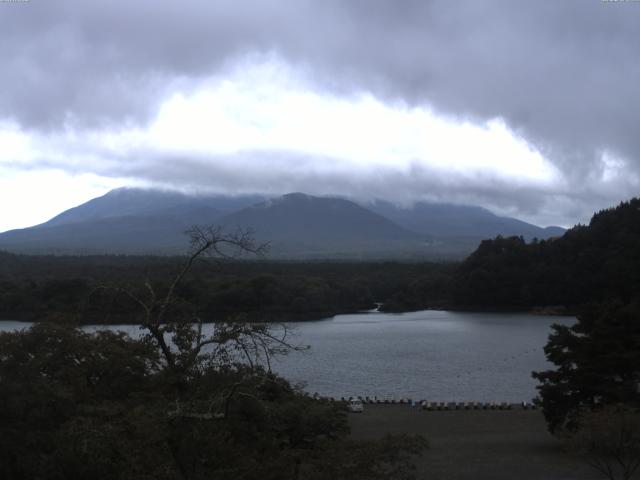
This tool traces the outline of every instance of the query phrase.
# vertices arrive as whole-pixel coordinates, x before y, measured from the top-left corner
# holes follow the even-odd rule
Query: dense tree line
[[[575,310],[585,303],[614,299],[627,303],[640,293],[640,199],[635,198],[614,208],[598,212],[592,218],[588,226],[579,225],[569,230],[560,238],[526,243],[521,237],[501,238],[483,241],[477,250],[460,265],[450,285],[453,305],[489,308],[526,308],[561,305]]]
[[[372,309],[375,301],[384,303],[387,309],[400,311],[423,308],[440,303],[447,293],[443,288],[453,268],[452,264],[379,262],[368,263],[236,261],[204,259],[193,268],[191,276],[182,283],[177,293],[179,300],[208,320],[223,320],[231,315],[242,313],[255,320],[288,320],[320,318],[340,313]],[[87,257],[26,256],[0,253],[0,317],[27,320],[53,318],[61,314],[78,316],[81,322],[127,322],[135,312],[135,305],[127,298],[111,291],[97,290],[99,286],[132,287],[147,279],[159,289],[182,260],[176,257],[101,256]]]
[[[267,320],[308,319],[372,308],[374,302],[381,302],[385,311],[405,311],[427,308],[529,309],[537,307],[560,306],[572,312],[585,303],[615,298],[628,303],[640,290],[640,199],[633,199],[614,208],[596,213],[588,226],[577,225],[560,238],[527,242],[521,237],[498,238],[483,241],[475,252],[462,263],[334,262],[275,262],[263,261],[203,262],[193,268],[193,276],[180,288],[179,297],[208,319],[218,320],[241,311],[253,318]],[[0,252],[0,317],[32,319],[59,314],[77,314],[80,305],[86,321],[125,321],[132,307],[125,299],[93,294],[98,285],[132,285],[144,278],[159,284],[181,261],[176,257],[112,256],[67,257],[14,255]],[[83,303],[90,296],[91,302]]]

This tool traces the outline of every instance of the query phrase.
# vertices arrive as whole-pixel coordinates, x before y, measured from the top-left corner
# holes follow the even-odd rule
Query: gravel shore
[[[516,409],[502,411],[495,410],[424,411],[404,405],[366,405],[363,413],[351,413],[350,418],[353,437],[359,439],[378,438],[387,433],[423,434],[428,440],[431,448],[415,462],[418,468],[418,479],[441,480],[483,480],[594,480],[604,478],[580,459],[565,452],[560,441],[548,434],[541,411]]]

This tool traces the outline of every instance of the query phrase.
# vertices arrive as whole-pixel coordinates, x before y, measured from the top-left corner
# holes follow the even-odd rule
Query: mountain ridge
[[[442,258],[460,258],[474,250],[481,239],[498,235],[546,238],[559,233],[508,217],[500,217],[480,207],[419,203],[407,210],[379,200],[371,204],[360,204],[344,198],[316,196],[295,192],[272,198],[256,195],[226,196],[201,195],[195,196],[169,191],[120,188],[60,213],[48,221],[32,227],[0,233],[0,249],[22,253],[105,253],[128,254],[174,254],[184,252],[187,239],[181,234],[192,225],[217,223],[231,229],[241,227],[253,230],[257,240],[271,242],[273,258]]]
[[[527,239],[538,238],[545,238],[564,234],[565,228],[555,226],[541,227],[514,218],[497,215],[483,207],[440,203],[417,202],[411,206],[404,208],[387,201],[376,200],[368,205],[370,209],[417,233],[425,233],[438,237],[464,236],[490,238],[500,235],[505,236],[522,236]]]

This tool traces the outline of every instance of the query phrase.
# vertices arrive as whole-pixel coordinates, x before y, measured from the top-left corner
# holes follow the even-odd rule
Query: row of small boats
[[[422,400],[415,400],[410,398],[400,397],[396,397],[356,396],[336,398],[330,396],[328,400],[333,401],[350,402],[354,400],[358,400],[365,404],[403,404],[429,411],[462,410],[509,410],[519,408],[526,410],[538,408],[534,403],[524,401],[519,403],[501,402],[442,402]]]

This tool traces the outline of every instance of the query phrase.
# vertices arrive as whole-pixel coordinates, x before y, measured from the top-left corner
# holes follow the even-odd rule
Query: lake
[[[535,382],[531,377],[531,371],[550,368],[542,352],[552,323],[573,324],[575,318],[512,313],[489,313],[434,311],[419,311],[399,314],[371,313],[340,315],[320,321],[288,323],[296,330],[296,343],[311,345],[310,351],[293,353],[274,362],[273,369],[295,383],[303,383],[307,392],[330,396],[373,395],[417,398],[435,401],[529,401],[536,395]],[[0,323],[0,331],[25,327],[24,323],[5,321]],[[139,330],[134,325],[117,326],[135,336]]]

